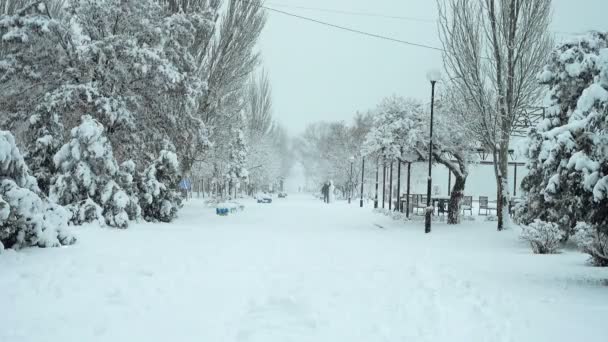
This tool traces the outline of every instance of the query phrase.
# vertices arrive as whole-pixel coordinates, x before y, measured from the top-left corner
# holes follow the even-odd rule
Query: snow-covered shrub
[[[134,177],[136,174],[136,169],[135,164],[131,159],[122,163],[117,174],[117,183],[124,191],[128,197],[128,202],[125,208],[126,211],[130,220],[134,220],[138,221],[141,217],[141,208],[139,204],[139,191]]]
[[[176,190],[180,179],[180,169],[176,154],[167,150],[162,150],[160,155],[144,172],[139,180],[140,198],[140,202],[143,218],[148,221],[155,221],[170,222],[176,218],[178,211],[182,204],[182,198],[180,193]]]
[[[605,267],[608,266],[608,233],[606,230],[602,230],[599,226],[594,226],[581,222],[577,224],[576,231],[574,238],[577,244],[582,251],[590,255],[590,260],[593,265]]]
[[[127,208],[130,202],[129,196],[119,187],[117,183],[112,180],[106,183],[101,193],[101,204],[103,208],[103,215],[107,224],[114,227],[125,228],[128,226],[129,216],[127,212]]]
[[[521,238],[526,241],[529,242],[534,253],[539,254],[553,254],[558,252],[562,238],[564,233],[557,224],[550,222],[545,222],[540,220],[536,220],[528,226],[522,226]]]
[[[19,248],[30,246],[51,247],[73,243],[75,239],[67,232],[67,216],[65,210],[40,195],[35,179],[29,175],[29,171],[20,152],[16,146],[14,138],[9,132],[0,131],[0,249],[6,248]]]
[[[59,172],[51,188],[50,195],[53,200],[69,209],[72,213],[71,223],[80,224],[96,220],[101,223],[106,222],[109,226],[126,227],[127,223],[123,218],[128,217],[126,210],[129,198],[121,188],[115,183],[114,178],[118,171],[118,165],[113,155],[111,146],[105,136],[102,125],[85,114],[80,125],[72,129],[71,134],[72,139],[67,143],[63,145],[54,157],[54,161]]]

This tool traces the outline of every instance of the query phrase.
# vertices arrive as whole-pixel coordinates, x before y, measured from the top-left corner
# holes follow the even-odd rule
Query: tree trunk
[[[505,220],[508,219],[508,202],[509,204],[507,183],[508,171],[508,139],[505,145],[504,140],[499,147],[498,158],[495,162],[496,177],[497,187],[497,230],[502,231],[505,227]],[[504,217],[506,213],[507,217]]]
[[[466,182],[466,177],[461,177],[456,174],[455,177],[455,182],[450,196],[448,212],[448,224],[460,224],[460,220],[461,218],[460,214],[461,210],[461,202],[464,195],[464,191]]]

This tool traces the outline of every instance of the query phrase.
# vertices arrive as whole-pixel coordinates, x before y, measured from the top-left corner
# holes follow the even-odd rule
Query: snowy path
[[[230,217],[219,217],[196,200],[190,202],[174,225],[135,225],[127,231],[86,228],[78,230],[79,243],[73,247],[47,250],[32,249],[0,255],[0,341],[210,341],[250,341],[273,342],[304,341],[468,341],[607,341],[608,287],[600,285],[600,279],[608,279],[608,270],[586,267],[584,255],[572,252],[551,256],[535,256],[517,239],[514,231],[496,233],[491,223],[469,223],[456,228],[437,224],[432,235],[424,235],[421,223],[402,224],[366,210],[340,203],[329,206],[306,197],[294,197],[267,205],[249,203],[245,212]]]

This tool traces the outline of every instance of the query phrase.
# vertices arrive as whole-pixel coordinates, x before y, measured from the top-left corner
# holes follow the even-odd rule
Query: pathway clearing
[[[58,249],[30,249],[0,254],[0,341],[80,342],[85,341],[249,341],[272,342],[305,341],[349,342],[394,341],[607,341],[608,335],[604,320],[608,315],[608,288],[600,283],[608,277],[608,270],[586,266],[586,256],[574,251],[550,256],[532,255],[528,247],[517,239],[516,231],[496,232],[493,223],[471,222],[455,227],[435,223],[433,234],[424,234],[422,222],[402,223],[357,207],[359,203],[327,205],[308,196],[291,197],[268,204],[247,203],[245,212],[220,218],[200,200],[190,200],[174,224],[137,224],[126,230],[102,229],[95,227],[77,228],[78,244]]]

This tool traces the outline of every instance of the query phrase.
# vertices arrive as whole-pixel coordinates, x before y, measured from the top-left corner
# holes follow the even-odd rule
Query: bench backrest
[[[472,196],[464,196],[463,199],[463,203],[462,203],[463,205],[472,206]]]
[[[479,199],[480,208],[487,208],[488,206],[488,197],[486,196],[480,196]]]

